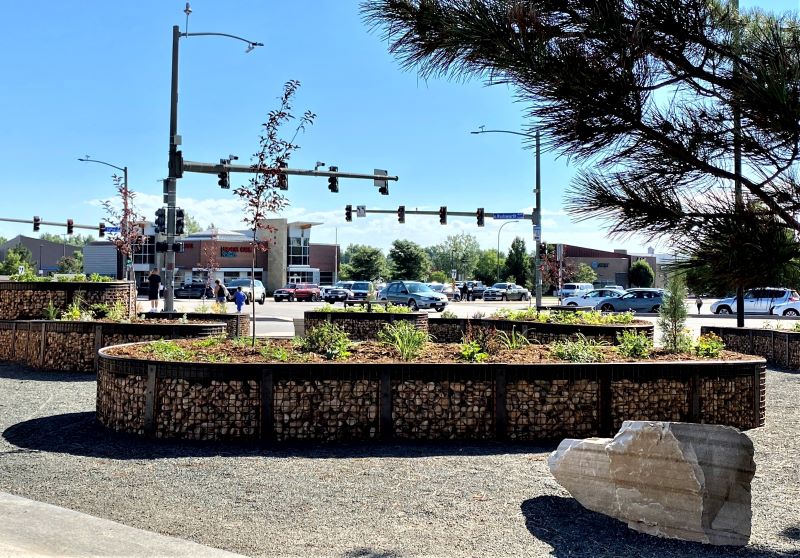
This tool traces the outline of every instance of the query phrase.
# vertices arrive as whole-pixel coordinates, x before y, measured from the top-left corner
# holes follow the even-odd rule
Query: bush
[[[455,313],[449,310],[445,310],[441,313],[440,314],[440,318],[449,319],[456,319],[459,317]]]
[[[419,355],[431,338],[429,333],[418,329],[411,323],[405,321],[401,321],[395,324],[386,324],[378,334],[378,339],[380,342],[393,347],[397,350],[402,360],[406,361],[410,361]]]
[[[705,358],[718,358],[725,345],[721,338],[714,333],[711,332],[699,337],[694,349],[698,357]]]
[[[636,359],[644,358],[648,358],[653,348],[653,342],[647,335],[631,330],[626,330],[617,336],[619,343],[617,350],[623,356]]]
[[[497,336],[501,344],[507,349],[519,349],[530,344],[530,342],[525,335],[517,331],[512,326],[512,331],[510,335],[504,331],[498,331]]]
[[[299,349],[319,354],[330,360],[342,359],[350,356],[349,350],[351,343],[348,335],[342,328],[335,324],[326,322],[314,328],[302,338],[297,338],[295,344]]]
[[[460,359],[467,362],[478,363],[482,362],[487,359],[489,356],[476,341],[470,341],[461,345],[459,353]]]
[[[685,306],[686,292],[684,280],[682,275],[675,273],[668,280],[667,287],[659,313],[658,325],[661,330],[661,342],[667,352],[676,353],[689,351],[691,347],[691,337],[684,327],[687,316],[687,311]]]
[[[322,306],[311,310],[317,312],[340,313],[366,313],[367,309],[366,304],[362,305],[353,305],[346,307],[338,307],[327,303]],[[384,306],[379,304],[371,306],[371,313],[382,313],[405,314],[412,312],[407,306],[403,306],[395,305],[390,303]]]
[[[578,334],[578,338],[575,340],[556,342],[551,346],[551,353],[558,358],[569,362],[588,363],[603,362],[604,356],[600,348],[603,343],[587,339],[583,334]]]

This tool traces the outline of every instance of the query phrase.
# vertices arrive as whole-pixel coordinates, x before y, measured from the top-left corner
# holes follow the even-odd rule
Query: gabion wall
[[[63,312],[77,295],[88,304],[104,303],[113,306],[119,301],[123,302],[127,311],[127,317],[132,317],[136,311],[136,287],[133,282],[119,281],[101,283],[93,282],[0,282],[0,320],[22,320],[41,319],[45,317],[45,310],[51,301],[58,312]]]
[[[336,441],[383,439],[439,440],[446,439],[506,439],[532,441],[559,440],[565,437],[610,436],[623,420],[673,420],[721,424],[747,429],[764,425],[765,362],[761,359],[749,361],[664,362],[597,364],[389,364],[290,363],[280,364],[168,363],[107,356],[101,349],[99,359],[97,420],[112,429],[151,436],[199,440]]]

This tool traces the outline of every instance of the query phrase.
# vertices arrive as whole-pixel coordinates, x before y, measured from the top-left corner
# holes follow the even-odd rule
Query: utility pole
[[[535,206],[533,212],[533,234],[535,243],[534,252],[534,276],[536,305],[537,311],[542,305],[542,262],[540,257],[541,237],[541,184],[540,161],[540,133],[537,128],[535,135]]]
[[[180,172],[178,145],[182,142],[177,132],[178,124],[178,79],[179,41],[181,34],[178,26],[173,26],[172,39],[171,95],[170,110],[169,147],[168,177],[164,182],[165,200],[167,207],[166,223],[167,249],[164,262],[164,312],[174,312],[174,280],[175,254],[173,250],[173,245],[175,241],[175,231],[176,187]]]

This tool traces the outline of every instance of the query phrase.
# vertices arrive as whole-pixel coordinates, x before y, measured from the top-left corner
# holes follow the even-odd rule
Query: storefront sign
[[[220,247],[220,256],[224,258],[231,258],[235,257],[241,253],[252,253],[252,246],[233,246],[231,247]]]

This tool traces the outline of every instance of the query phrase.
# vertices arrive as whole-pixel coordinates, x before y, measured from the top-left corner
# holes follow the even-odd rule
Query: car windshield
[[[505,289],[507,284],[505,283],[495,283],[492,287],[492,288],[497,289]]]
[[[352,285],[352,289],[355,290],[369,290],[369,283],[367,282],[357,282]]]
[[[444,290],[444,285],[442,284],[437,284],[433,285],[427,285],[428,288],[436,292],[440,292]]]
[[[227,284],[230,286],[249,286],[251,283],[251,281],[247,279],[236,279],[231,281]]]
[[[406,283],[406,286],[410,294],[411,293],[420,293],[433,292],[427,285],[420,283]]]
[[[289,283],[283,286],[284,289],[295,289],[297,285],[292,283]]]

